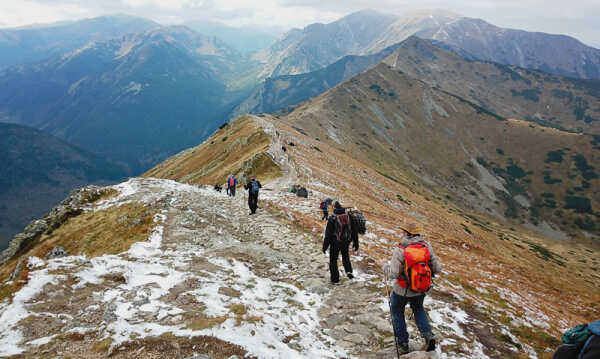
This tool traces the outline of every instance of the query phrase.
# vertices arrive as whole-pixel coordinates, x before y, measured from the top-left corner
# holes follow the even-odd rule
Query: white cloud
[[[249,25],[256,25],[264,27],[302,27],[315,22],[330,22],[351,12],[366,8],[372,8],[382,12],[400,15],[410,11],[427,8],[445,9],[465,16],[482,18],[487,21],[498,26],[553,33],[565,33],[591,44],[600,45],[600,2],[596,0],[579,0],[566,3],[562,0],[422,0],[418,1],[396,0],[235,0],[37,0],[0,0],[0,23],[4,26],[16,26],[34,23],[68,20],[117,13],[125,13],[149,18],[159,22],[171,24],[193,19],[210,19],[236,26]]]
[[[17,1],[0,1],[0,23],[5,27],[12,27],[68,20],[82,18],[88,16],[94,16],[94,13],[90,12],[85,8],[81,7],[76,4],[64,4],[59,7],[54,6],[53,4],[32,0],[21,0]]]

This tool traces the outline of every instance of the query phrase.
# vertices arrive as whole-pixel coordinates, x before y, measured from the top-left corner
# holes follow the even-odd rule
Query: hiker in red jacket
[[[397,348],[400,354],[406,354],[409,350],[408,344],[409,336],[407,332],[404,311],[406,304],[410,303],[417,326],[426,343],[426,351],[435,351],[435,340],[423,304],[426,293],[431,287],[433,275],[441,271],[441,266],[429,243],[425,242],[421,235],[423,230],[419,223],[411,223],[403,229],[404,235],[401,244],[395,248],[390,262],[382,260],[378,262],[382,267],[386,278],[395,280],[390,300],[390,306]]]
[[[235,197],[236,188],[237,184],[237,180],[233,174],[227,179],[227,192],[229,196],[231,196]]]

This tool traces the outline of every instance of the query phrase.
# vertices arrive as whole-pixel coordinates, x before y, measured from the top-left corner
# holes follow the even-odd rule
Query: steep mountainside
[[[301,30],[294,29],[287,33],[278,41],[270,47],[261,51],[254,55],[255,59],[266,64],[260,77],[269,77],[292,74],[300,74],[314,71],[329,65],[345,56],[362,54],[364,49],[368,46],[396,19],[392,16],[384,15],[371,10],[365,10],[347,16],[329,24],[322,24],[318,23],[310,25]]]
[[[411,37],[402,43],[394,53],[385,60],[386,63],[410,76],[424,81],[432,86],[459,96],[485,109],[507,118],[515,118],[536,122],[542,125],[569,131],[600,134],[600,80],[582,80],[551,75],[538,71],[465,59],[451,52],[443,50],[427,40]]]
[[[151,174],[211,185],[229,171],[241,176],[249,170],[244,155],[269,157],[280,170],[280,177],[263,181],[258,214],[248,217],[243,190],[235,199],[203,187],[157,178],[135,178],[107,189],[89,188],[74,194],[20,237],[22,246],[0,265],[0,278],[13,277],[0,285],[0,355],[20,354],[25,358],[56,354],[91,358],[149,356],[172,358],[208,355],[213,358],[246,357],[273,358],[390,358],[396,354],[383,281],[374,259],[388,257],[398,237],[398,224],[415,220],[424,224],[428,237],[445,266],[426,302],[439,346],[431,358],[543,358],[557,345],[562,328],[598,317],[598,260],[592,255],[599,247],[589,241],[554,242],[516,225],[511,229],[503,222],[460,209],[442,198],[421,194],[423,187],[392,180],[347,154],[270,116],[247,116],[224,127],[202,145],[181,153],[155,169]],[[328,285],[327,259],[320,250],[324,225],[317,210],[319,201],[327,196],[362,209],[368,219],[368,233],[361,238],[360,251],[352,256],[355,280],[343,279],[339,286]],[[291,184],[305,184],[309,190],[309,199],[298,198],[287,190]],[[68,257],[43,259],[54,246],[65,247]],[[421,345],[413,321],[409,321],[412,351]],[[273,166],[251,168],[260,179],[271,177]],[[206,158],[228,152],[219,163],[207,162]]]
[[[10,238],[24,228],[33,218],[38,218],[62,200],[73,189],[90,183],[105,184],[122,179],[125,171],[99,157],[35,129],[18,125],[0,123],[0,152],[2,153],[0,183],[0,248],[5,248]]]
[[[425,38],[439,40],[468,52],[480,59],[505,64],[541,70],[549,73],[579,78],[591,78],[600,79],[600,50],[586,45],[575,39],[568,36],[501,28],[488,23],[480,19],[462,18],[455,22],[443,24],[437,29],[432,29],[416,35]]]
[[[581,237],[600,234],[598,219],[600,177],[596,171],[600,164],[598,136],[575,134],[537,125],[518,119],[506,119],[460,97],[408,76],[385,63],[381,63],[362,74],[356,76],[300,107],[288,116],[286,121],[312,136],[348,153],[381,172],[407,185],[414,182],[429,188],[436,195],[501,218],[510,218],[537,226],[538,230],[558,238]]]
[[[296,75],[285,75],[268,78],[243,102],[233,111],[230,117],[235,118],[243,114],[271,113],[302,102],[321,93],[343,81],[365,70],[390,55],[398,45],[394,45],[373,55],[363,56],[347,56],[332,64],[313,72]]]
[[[226,92],[226,82],[242,60],[239,53],[214,38],[204,36],[184,27],[169,27],[127,36],[106,42],[90,44],[68,54],[54,58],[34,66],[21,66],[0,73],[0,120],[30,125],[67,140],[84,148],[127,164],[132,173],[139,173],[179,150],[197,144],[216,128],[231,110],[232,95]]]
[[[160,25],[152,21],[140,18],[122,15],[106,16],[67,23],[53,24],[42,26],[8,29],[0,29],[0,69],[14,65],[35,62],[53,56],[61,55],[85,45],[93,41],[97,42],[119,37],[131,33],[141,32],[160,27]]]
[[[540,70],[556,74],[582,78],[600,78],[600,50],[587,46],[572,37],[499,28],[479,19],[466,18],[440,10],[424,10],[399,16],[390,16],[371,11],[364,11],[355,13],[330,24],[313,24],[301,30],[292,30],[271,47],[258,53],[254,58],[266,64],[262,77],[310,72],[328,65],[347,55],[373,54],[413,36],[445,42],[459,51],[464,51],[479,59]]]

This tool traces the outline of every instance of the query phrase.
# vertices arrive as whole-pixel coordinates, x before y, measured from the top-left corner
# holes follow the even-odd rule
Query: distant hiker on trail
[[[243,187],[249,191],[248,203],[251,213],[249,214],[255,214],[258,204],[258,197],[259,191],[262,186],[255,176],[252,176],[250,181]]]
[[[328,205],[326,201],[322,201],[320,205],[320,209],[322,210],[323,214],[322,220],[327,220],[328,218]]]
[[[222,188],[219,184],[215,184],[214,189],[215,191],[220,192],[221,192]]]
[[[422,237],[422,226],[416,223],[411,223],[403,229],[404,235],[402,242],[394,251],[390,262],[382,260],[377,262],[382,266],[386,278],[395,280],[391,297],[390,307],[397,349],[400,354],[406,354],[409,350],[408,344],[409,336],[407,332],[404,311],[405,305],[409,302],[418,328],[425,341],[425,351],[435,351],[435,340],[423,304],[426,293],[432,286],[432,277],[441,270],[441,266],[430,245]]]
[[[227,192],[229,196],[231,196],[235,197],[236,188],[237,184],[237,180],[233,174],[227,179]]]
[[[332,216],[328,220],[325,232],[323,246],[323,254],[329,249],[329,259],[330,279],[333,284],[339,283],[339,273],[337,261],[341,252],[344,269],[349,279],[353,279],[354,277],[349,256],[349,246],[352,241],[354,251],[358,251],[358,234],[355,228],[353,228],[350,217],[340,203],[336,201],[334,205],[334,211]]]

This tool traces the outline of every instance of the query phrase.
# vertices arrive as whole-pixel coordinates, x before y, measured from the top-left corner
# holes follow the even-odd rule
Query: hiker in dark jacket
[[[255,176],[252,176],[250,181],[244,186],[245,189],[249,191],[248,204],[251,212],[250,215],[255,214],[258,204],[258,197],[259,191],[262,186]]]
[[[414,244],[420,244],[425,245],[430,255],[429,266],[433,275],[441,271],[441,265],[434,253],[430,244],[424,241],[422,237],[422,227],[417,223],[410,223],[406,228],[402,228],[404,235],[402,242],[394,251],[390,262],[384,261],[379,261],[386,278],[394,280],[393,290],[390,298],[391,302],[392,319],[399,352],[402,354],[408,353],[408,346],[409,336],[406,329],[405,314],[404,316],[406,303],[410,303],[417,326],[426,343],[426,351],[431,351],[435,350],[435,340],[423,304],[426,293],[422,293],[416,292],[408,288],[408,282],[405,275],[405,251],[408,246]]]
[[[358,235],[357,230],[353,228],[352,223],[345,209],[336,201],[334,205],[334,210],[333,214],[328,221],[325,232],[323,246],[323,254],[329,249],[329,265],[331,282],[335,284],[339,282],[339,273],[337,261],[339,255],[341,252],[343,265],[348,278],[353,279],[354,277],[349,256],[349,246],[352,241],[355,252],[358,250]],[[343,228],[340,228],[341,221],[345,216],[347,223],[349,234],[346,239],[341,238]]]

